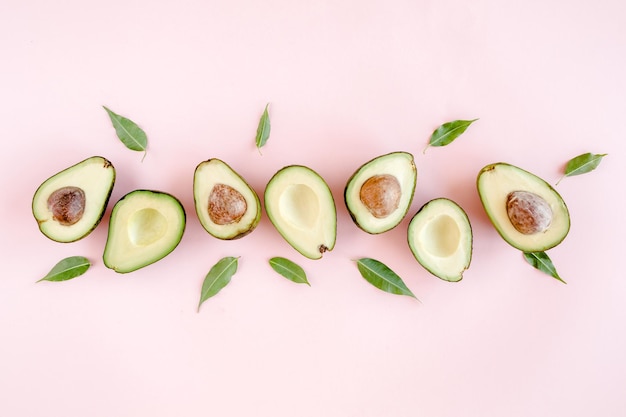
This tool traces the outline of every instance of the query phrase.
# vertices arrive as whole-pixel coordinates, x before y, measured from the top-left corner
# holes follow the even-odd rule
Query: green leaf
[[[205,278],[202,287],[200,300],[198,306],[198,312],[203,302],[215,295],[230,282],[231,278],[237,271],[238,261],[239,257],[224,257],[213,266]]]
[[[424,153],[429,146],[446,146],[452,142],[462,134],[463,134],[470,125],[479,119],[474,119],[472,120],[457,120],[445,123],[438,127],[431,135],[429,143],[424,150]]]
[[[80,256],[72,256],[59,261],[50,271],[46,276],[36,282],[45,281],[49,281],[56,282],[65,281],[79,276],[85,273],[89,268],[91,264],[87,258]]]
[[[565,168],[565,172],[563,176],[557,183],[557,186],[561,180],[567,176],[571,176],[580,175],[595,170],[601,162],[602,158],[608,154],[601,154],[585,153],[575,157],[568,161]]]
[[[260,153],[260,148],[264,146],[269,138],[271,127],[269,115],[268,111],[269,103],[266,105],[259,122],[256,135],[256,145]]]
[[[301,267],[295,263],[285,258],[281,257],[274,257],[269,260],[269,263],[273,270],[288,279],[296,283],[304,283],[310,286],[310,284],[307,279],[305,271]]]
[[[566,284],[566,283],[558,274],[555,267],[552,262],[548,255],[544,252],[524,252],[523,255],[527,262],[535,268],[545,273]]]
[[[374,259],[368,258],[361,258],[356,261],[358,269],[363,277],[371,284],[380,289],[386,292],[399,295],[405,295],[416,298],[414,294],[409,289],[398,275],[384,264]]]
[[[103,107],[108,114],[115,129],[117,135],[120,140],[128,149],[136,151],[144,151],[143,161],[147,152],[147,137],[145,132],[135,123],[129,119],[119,115],[104,106]]]

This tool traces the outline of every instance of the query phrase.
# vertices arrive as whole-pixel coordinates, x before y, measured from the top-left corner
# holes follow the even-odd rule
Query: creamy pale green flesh
[[[562,198],[549,184],[539,177],[518,167],[505,163],[496,163],[485,166],[479,173],[477,180],[477,186],[479,195],[484,208],[492,224],[505,241],[514,247],[525,252],[537,252],[547,250],[559,244],[568,234],[570,226],[570,218],[568,210]],[[526,191],[536,194],[547,202],[552,212],[552,219],[550,225],[545,231],[533,234],[523,234],[514,227],[507,214],[507,196],[513,191]]]
[[[121,273],[131,272],[160,260],[176,248],[182,238],[186,221],[184,209],[179,201],[170,194],[155,191],[143,190],[137,190],[129,193],[117,202],[112,211],[109,226],[109,231],[103,257],[104,264],[109,268]]]
[[[431,273],[446,281],[460,281],[464,272],[470,265],[472,253],[472,232],[470,223],[466,214],[460,206],[451,200],[443,198],[438,198],[426,203],[416,214],[412,219],[408,228],[408,243],[413,254],[420,264]]]
[[[267,184],[264,196],[266,212],[274,226],[287,242],[295,249],[303,255],[311,259],[320,259],[324,252],[333,250],[336,239],[336,208],[333,197],[327,184],[317,173],[306,167],[294,165],[283,168],[274,175]]]
[[[58,242],[72,242],[87,236],[99,223],[104,213],[115,182],[115,170],[111,162],[102,157],[94,156],[78,163],[48,178],[36,191],[32,203],[32,211],[42,233],[49,238]],[[75,224],[65,225],[55,220],[48,206],[48,199],[51,194],[65,187],[78,187],[85,193],[85,207],[82,217]]]
[[[405,217],[411,204],[416,186],[417,174],[413,156],[406,152],[393,152],[373,159],[363,165],[352,175],[347,184],[344,193],[345,202],[349,212],[355,224],[365,231],[372,234],[382,233],[396,227]],[[360,192],[363,185],[371,176],[389,174],[396,178],[400,184],[401,196],[397,208],[387,216],[382,218],[375,217],[361,200]]]
[[[221,239],[235,239],[244,236],[252,231],[258,225],[261,215],[260,199],[254,190],[248,185],[246,181],[224,162],[218,159],[211,159],[198,164],[194,174],[194,198],[196,213],[202,226],[212,235]],[[244,197],[247,207],[246,213],[238,221],[227,224],[216,224],[209,215],[208,206],[209,197],[216,184],[224,184],[238,191]]]

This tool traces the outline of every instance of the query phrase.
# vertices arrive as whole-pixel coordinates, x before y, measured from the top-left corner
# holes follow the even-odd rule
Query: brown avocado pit
[[[361,201],[372,215],[377,218],[386,218],[398,208],[402,194],[400,183],[395,176],[386,174],[375,175],[366,180],[361,187],[359,195]]]
[[[228,185],[219,183],[214,186],[209,196],[208,205],[208,214],[211,220],[218,225],[225,225],[237,222],[243,217],[247,210],[247,204],[245,199],[241,193],[234,188]]]
[[[525,235],[529,235],[543,232],[548,229],[552,221],[552,210],[546,200],[534,193],[526,191],[515,191],[508,194],[506,202],[507,212],[509,219],[516,230]]]
[[[67,186],[56,190],[48,197],[47,204],[48,208],[52,214],[54,220],[65,226],[69,226],[78,222],[83,216],[85,208],[86,200],[84,191],[80,188],[71,186]]]

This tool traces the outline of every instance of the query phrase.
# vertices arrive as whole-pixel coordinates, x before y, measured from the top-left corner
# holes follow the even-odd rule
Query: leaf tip
[[[116,116],[116,113],[111,110],[111,109],[104,105],[102,105],[103,108],[107,113],[109,117],[113,117]]]

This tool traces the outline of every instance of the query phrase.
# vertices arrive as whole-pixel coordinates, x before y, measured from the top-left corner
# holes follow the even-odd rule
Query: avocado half
[[[568,209],[560,194],[550,185],[538,176],[516,166],[502,162],[487,165],[479,171],[477,179],[477,187],[481,202],[488,217],[497,231],[505,241],[515,248],[525,252],[538,252],[547,250],[556,246],[564,240],[570,230],[570,217]]]
[[[32,211],[41,232],[52,240],[65,243],[76,241],[83,238],[92,232],[100,222],[105,212],[115,181],[116,176],[115,169],[110,161],[100,156],[93,156],[59,172],[46,180],[39,186],[34,195],[32,202]]]
[[[418,262],[426,269],[434,275],[446,281],[455,282],[460,281],[463,276],[463,272],[469,268],[471,262],[473,245],[473,237],[471,225],[468,217],[464,210],[454,201],[444,198],[436,198],[423,205],[410,221],[408,228],[408,243],[411,251]]]
[[[174,250],[181,240],[185,229],[186,219],[184,208],[178,199],[170,194],[158,191],[146,190],[135,190],[122,197],[114,206],[110,217],[108,234],[103,257],[105,266],[119,273],[128,273],[149,265],[163,258]]]
[[[402,221],[408,212],[413,198],[417,179],[417,172],[413,155],[407,152],[399,151],[379,156],[362,165],[349,179],[344,190],[344,199],[349,213],[355,224],[364,231],[371,234],[377,234],[385,232],[394,228]]]
[[[264,192],[265,209],[270,220],[282,237],[295,249],[307,258],[319,260],[326,251],[330,251],[335,247],[337,222],[336,208],[333,196],[327,184],[321,176],[310,168],[299,165],[291,165],[280,169],[269,181]]]
[[[221,160],[214,158],[201,162],[196,168],[194,174],[193,188],[196,213],[201,224],[208,233],[217,238],[227,240],[240,238],[252,232],[259,223],[261,216],[261,207],[260,200],[257,194],[240,175],[227,164]]]

